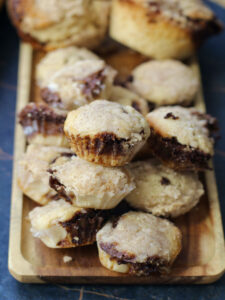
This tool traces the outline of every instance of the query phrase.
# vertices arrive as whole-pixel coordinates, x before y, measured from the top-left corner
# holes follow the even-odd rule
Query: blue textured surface
[[[225,276],[215,283],[210,285],[200,286],[112,286],[101,285],[89,286],[72,285],[68,286],[56,285],[35,285],[18,283],[9,273],[7,267],[8,237],[11,186],[13,141],[16,98],[17,71],[18,61],[18,48],[19,42],[14,30],[9,23],[4,10],[0,14],[0,39],[1,43],[0,50],[0,159],[0,224],[1,231],[0,238],[0,300],[4,300],[49,299],[65,300],[70,299],[84,300],[107,299],[176,300],[180,299],[185,300],[221,300],[225,299]],[[201,69],[202,73],[205,97],[208,111],[219,119],[223,138],[216,144],[215,166],[223,219],[225,221],[225,182],[224,178],[225,162],[225,117],[224,113],[225,109],[225,33],[222,34],[210,40],[204,45],[199,54]],[[219,17],[225,24],[225,10],[219,8],[215,5],[211,5]]]

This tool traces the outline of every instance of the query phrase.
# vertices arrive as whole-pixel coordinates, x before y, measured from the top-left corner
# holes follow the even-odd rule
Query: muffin
[[[149,113],[146,117],[151,129],[151,135],[148,141],[149,148],[153,154],[161,160],[161,162],[169,167],[177,170],[198,171],[209,169],[209,161],[213,154],[213,147],[214,141],[211,135],[217,128],[217,123],[215,119],[194,109],[190,109],[177,106],[170,106],[166,107],[161,107]]]
[[[112,68],[106,65],[104,61],[100,60],[82,60],[84,61],[79,61],[72,65],[63,68],[55,73],[49,80],[48,84],[41,89],[41,97],[47,104],[56,108],[70,111],[98,99],[110,97],[111,88],[116,72]]]
[[[22,0],[17,1],[13,0],[8,0],[8,10],[12,21],[22,39],[27,42],[30,42],[34,48],[35,47],[47,51],[72,45],[81,46],[92,48],[98,46],[104,37],[108,26],[109,13],[111,3],[107,0],[86,0],[82,1],[78,0],[68,0],[60,1],[56,0],[50,1],[41,0],[37,1],[31,0],[28,1]]]
[[[96,233],[103,225],[107,216],[107,211],[105,211],[90,209],[78,208],[61,199],[57,201],[53,201],[42,207],[35,207],[29,214],[29,219],[31,223],[31,231],[34,237],[38,238],[47,246],[51,248],[68,248],[87,245],[94,243],[96,239]]]
[[[135,187],[133,180],[133,178],[130,173],[126,168],[113,168],[105,167],[91,163],[74,156],[72,156],[67,162],[54,166],[49,169],[49,173],[51,174],[50,181],[50,186],[63,198],[77,207],[100,209],[110,209],[116,207],[118,203],[130,193]]]
[[[179,229],[169,221],[146,213],[138,212],[128,212],[120,217],[116,222],[108,221],[97,234],[97,243],[100,261],[103,266],[113,271],[135,275],[144,276],[150,276],[152,273],[157,272],[163,273],[168,272],[171,266],[179,253],[181,249],[181,233]]]
[[[192,209],[199,201],[200,197],[204,194],[203,186],[199,180],[197,174],[189,172],[177,172],[167,167],[162,165],[155,160],[152,160],[135,162],[131,163],[129,167],[130,170],[135,179],[136,187],[131,193],[126,196],[127,202],[133,207],[153,214],[157,216],[172,217],[177,217],[186,213]]]
[[[131,85],[132,89],[155,106],[172,105],[179,104],[184,106],[188,106],[192,103],[197,92],[199,87],[199,80],[197,74],[188,66],[179,61],[173,60],[156,61],[152,60],[142,64],[135,68],[132,73],[132,79]]]
[[[80,48],[73,46],[55,50],[46,54],[40,61],[37,65],[35,73],[35,77],[37,84],[41,87],[46,86],[48,83],[50,78],[57,72],[63,68],[74,64],[79,61],[87,60],[97,60],[100,58],[99,57],[89,50],[85,48]]]
[[[110,34],[113,39],[147,56],[159,59],[173,58],[184,59],[193,54],[206,38],[221,31],[222,27],[211,10],[200,0],[148,0],[113,0],[112,5],[110,28]]]
[[[121,86],[115,86],[112,86],[110,95],[109,100],[123,105],[130,105],[143,115],[146,116],[149,111],[149,107],[147,101],[139,96],[134,92],[128,89]]]
[[[23,129],[25,135],[29,143],[44,145],[66,147],[70,147],[64,133],[63,128],[66,117],[66,112],[54,109],[50,107],[43,104],[30,103],[24,107],[19,114],[18,118],[19,122]]]
[[[88,161],[107,166],[121,166],[129,162],[145,143],[150,133],[148,124],[143,116],[133,108],[130,106],[124,106],[118,103],[111,102],[104,100],[98,100],[79,108],[69,113],[64,126],[64,130],[67,137],[72,148],[78,156]]]
[[[66,157],[74,154],[70,150],[66,148],[54,147],[49,147],[38,145],[32,144],[27,147],[26,153],[23,156],[18,163],[18,183],[23,193],[34,201],[41,205],[45,205],[47,203],[51,200],[59,198],[54,189],[49,186],[49,174],[47,171],[50,166],[58,156],[62,156]]]

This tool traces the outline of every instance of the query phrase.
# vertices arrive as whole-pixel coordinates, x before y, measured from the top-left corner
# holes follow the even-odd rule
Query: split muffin
[[[108,98],[111,92],[111,88],[116,72],[110,67],[106,65],[104,61],[100,60],[83,60],[75,63],[75,64],[64,67],[55,73],[49,80],[47,85],[42,87],[41,93],[41,97],[47,104],[56,108],[69,111],[91,102],[97,99]]]
[[[193,101],[195,97],[199,87],[199,81],[198,77],[195,73],[190,67],[186,65],[181,62],[174,60],[167,60],[159,61],[153,60],[142,64],[135,68],[132,73],[132,81],[130,85],[132,89],[155,106],[172,105],[178,104],[186,106],[190,105]]]
[[[64,126],[64,130],[67,137],[72,148],[78,156],[88,161],[107,166],[121,166],[129,162],[145,143],[150,133],[149,126],[144,117],[131,106],[126,106],[116,103],[103,100],[97,100],[88,105],[81,107],[76,110],[69,112]]]
[[[158,161],[151,159],[152,160],[134,162],[129,165],[129,169],[134,177],[136,188],[129,194],[126,197],[127,202],[133,207],[153,214],[157,216],[170,217],[177,217],[186,213],[196,206],[204,192],[203,186],[198,178],[197,174],[190,172],[177,172],[159,163]]]
[[[47,51],[72,45],[81,46],[90,48],[98,46],[104,37],[108,26],[108,21],[111,1],[105,0],[86,0],[82,1],[78,0],[67,0],[61,1],[57,0],[49,1],[41,0],[37,1],[33,0],[21,0],[17,1],[13,0],[8,0],[8,10],[12,21],[18,32],[18,33],[23,40],[31,43],[33,47],[39,48]]]
[[[40,61],[37,65],[35,74],[35,78],[37,83],[40,87],[46,86],[46,84],[48,84],[50,78],[57,72],[63,68],[67,66],[73,65],[75,63],[79,61],[88,60],[97,60],[100,58],[99,57],[89,50],[85,48],[81,48],[73,46],[72,46],[64,48],[58,49],[47,53]]]
[[[38,238],[47,246],[51,248],[69,248],[87,245],[94,243],[96,239],[96,233],[103,225],[106,219],[108,212],[103,210],[98,210],[86,208],[78,208],[61,199],[59,200],[50,202],[45,207],[36,207],[29,213],[29,217],[31,224],[31,231],[34,237]]]
[[[206,38],[221,31],[221,25],[217,20],[213,12],[199,0],[148,0],[112,0],[112,7],[110,29],[110,34],[113,39],[147,56],[159,59],[173,58],[182,59],[186,58],[193,54]]]
[[[23,156],[18,163],[18,183],[20,187],[24,194],[39,204],[44,205],[50,201],[58,198],[58,196],[54,189],[49,186],[49,174],[47,171],[51,164],[53,164],[55,159],[59,157],[67,158],[69,156],[75,155],[68,148],[54,147],[55,146],[50,147],[32,144],[27,147],[26,153]]]
[[[210,116],[193,109],[184,108],[179,106],[169,106],[167,107],[161,107],[148,114],[146,118],[150,126],[151,131],[151,135],[148,141],[148,146],[152,153],[161,160],[161,162],[165,164],[169,167],[178,170],[188,170],[197,171],[210,169],[209,161],[213,154],[214,139],[212,137],[213,132],[218,129],[216,119]]]
[[[99,209],[110,209],[116,207],[122,199],[126,197],[135,187],[132,176],[126,168],[120,168],[116,167],[114,168],[106,167],[88,162],[76,156],[72,156],[67,162],[49,168],[49,173],[51,174],[50,181],[50,186],[63,198],[70,203],[77,207]]]
[[[130,105],[143,115],[146,116],[149,111],[149,107],[147,101],[134,92],[128,89],[121,86],[119,86],[113,85],[111,89],[111,93],[109,99],[109,100],[123,105]]]
[[[117,222],[109,221],[104,226],[97,234],[97,243],[100,261],[103,266],[113,271],[141,276],[148,276],[155,272],[165,273],[169,271],[171,266],[178,255],[182,246],[181,240],[182,238],[180,230],[173,224],[170,221],[156,217],[150,214],[139,212],[128,212],[117,219]]]
[[[29,143],[44,145],[66,147],[70,147],[64,133],[63,128],[66,117],[66,112],[60,110],[54,109],[48,106],[43,104],[30,103],[24,107],[19,114],[18,118],[21,125],[23,129],[25,135]]]

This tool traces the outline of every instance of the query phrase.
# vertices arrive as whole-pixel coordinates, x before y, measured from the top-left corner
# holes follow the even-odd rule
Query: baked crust
[[[51,108],[45,105],[41,104],[30,103],[23,108],[19,114],[18,117],[20,125],[23,127],[24,133],[30,143],[42,144],[47,145],[56,145],[61,146],[68,147],[68,143],[64,134],[63,128],[66,117],[66,114],[62,113],[58,113]]]
[[[154,128],[150,127],[151,131],[151,135],[147,142],[149,148],[153,155],[157,157],[162,163],[175,170],[184,171],[202,171],[211,169],[209,162],[212,156],[200,150],[193,148],[193,147],[180,144],[175,137],[170,138],[166,137],[163,137],[154,130]]]
[[[88,161],[106,166],[122,166],[131,161],[137,152],[136,145],[131,144],[129,139],[118,138],[114,133],[104,132],[95,135],[90,137],[89,135],[85,136],[75,135],[68,134],[66,130],[65,133],[72,148],[77,155]],[[140,132],[140,136],[144,134],[144,132]]]
[[[161,5],[166,1],[152,1],[128,0],[114,0],[112,6],[110,29],[110,33],[111,37],[125,45],[134,49],[148,56],[159,59],[168,58],[174,58],[183,59],[188,57],[195,52],[196,48],[198,48],[206,38],[213,34],[217,33],[221,31],[221,25],[216,19],[212,12],[209,10],[201,15],[200,11],[202,4],[196,16],[196,11],[190,16],[183,15],[178,13],[178,17],[173,15],[173,7],[168,9],[164,15]],[[176,15],[179,7],[179,1],[175,5],[176,8],[175,13]],[[203,10],[206,10],[205,5]]]

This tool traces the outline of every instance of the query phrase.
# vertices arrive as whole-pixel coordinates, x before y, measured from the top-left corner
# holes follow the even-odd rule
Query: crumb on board
[[[70,256],[65,255],[63,258],[64,263],[67,263],[72,261],[72,257]]]

